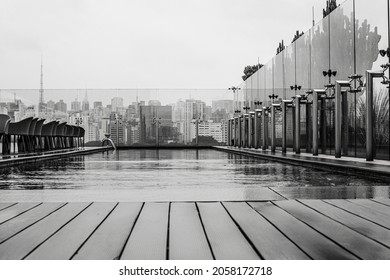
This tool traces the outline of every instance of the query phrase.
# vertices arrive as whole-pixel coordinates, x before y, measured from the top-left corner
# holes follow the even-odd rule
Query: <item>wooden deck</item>
[[[54,259],[116,259],[161,260],[169,259],[182,260],[274,259],[390,259],[390,199],[361,200],[292,200],[257,202],[207,202],[135,203],[131,202],[59,203],[0,203],[0,259],[37,259],[41,260]]]

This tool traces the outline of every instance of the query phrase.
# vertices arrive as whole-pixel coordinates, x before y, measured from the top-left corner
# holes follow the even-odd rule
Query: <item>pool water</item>
[[[389,197],[389,186],[384,182],[332,173],[318,170],[236,155],[209,149],[211,150],[124,150],[107,152],[31,165],[3,170],[0,176],[0,201],[18,200],[73,201],[196,201],[245,200],[273,200],[289,198],[360,198]]]

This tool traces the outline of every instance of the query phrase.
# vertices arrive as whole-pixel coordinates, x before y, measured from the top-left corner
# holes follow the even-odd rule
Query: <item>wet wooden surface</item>
[[[0,203],[0,259],[36,259],[40,260],[61,259],[260,259],[390,259],[390,199],[367,200],[369,199],[346,200],[292,200],[257,202],[176,202],[148,203],[125,202],[49,203]]]

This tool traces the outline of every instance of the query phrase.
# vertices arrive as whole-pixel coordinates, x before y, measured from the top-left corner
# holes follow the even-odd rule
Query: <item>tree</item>
[[[327,6],[324,10],[323,8],[323,18],[324,18],[328,15],[334,10],[338,7],[337,6],[336,0],[329,0],[331,1],[327,1]]]
[[[245,75],[242,76],[243,81],[247,80],[248,78],[262,67],[265,65],[261,64],[256,64],[258,65],[249,66],[251,65],[246,66],[243,71]]]

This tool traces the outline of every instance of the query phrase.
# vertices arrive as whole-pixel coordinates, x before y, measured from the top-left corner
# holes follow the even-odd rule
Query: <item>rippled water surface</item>
[[[312,169],[245,157],[212,150],[124,150],[115,152],[102,153],[68,159],[58,160],[37,165],[28,165],[21,168],[14,168],[2,171],[0,189],[4,190],[41,190],[42,195],[58,196],[62,194],[72,197],[76,200],[78,195],[86,199],[90,197],[96,200],[112,199],[125,197],[129,200],[246,200],[274,199],[278,197],[295,198],[345,198],[368,197],[388,197],[389,189],[386,183],[352,176],[341,175]],[[57,190],[57,192],[49,192],[45,190]]]

